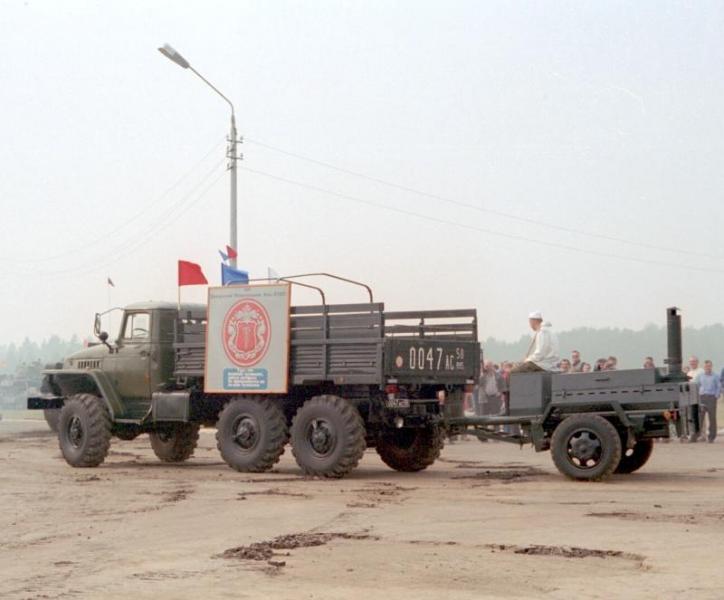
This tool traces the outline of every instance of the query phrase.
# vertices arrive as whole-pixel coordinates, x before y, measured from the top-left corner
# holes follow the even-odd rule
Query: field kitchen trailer
[[[477,417],[458,416],[447,419],[447,427],[454,432],[466,431],[477,435],[481,440],[492,439],[522,444],[531,443],[537,451],[550,450],[555,465],[561,473],[575,480],[601,480],[614,473],[629,474],[641,468],[651,455],[655,438],[698,436],[700,426],[698,407],[699,401],[697,384],[689,380],[682,370],[681,318],[677,308],[668,308],[667,313],[668,369],[639,369],[570,374],[545,372],[511,374],[509,415]],[[502,428],[517,429],[516,433],[505,433]]]

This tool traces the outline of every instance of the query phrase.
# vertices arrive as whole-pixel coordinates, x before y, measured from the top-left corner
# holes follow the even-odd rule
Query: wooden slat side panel
[[[368,303],[366,304],[331,304],[326,306],[327,314],[373,312],[380,312],[384,311],[384,303]],[[300,315],[323,314],[325,308],[321,305],[312,305],[308,306],[291,306],[291,315]]]
[[[350,314],[340,315],[330,315],[326,317],[327,327],[332,328],[357,327],[380,327],[383,321],[381,312],[375,313]],[[299,328],[320,328],[324,323],[325,318],[321,315],[314,315],[310,316],[291,316],[291,325],[292,329]]]
[[[442,318],[446,319],[455,318],[477,318],[477,309],[453,309],[451,310],[436,310],[414,311],[389,311],[385,312],[385,320],[410,319],[435,319]]]

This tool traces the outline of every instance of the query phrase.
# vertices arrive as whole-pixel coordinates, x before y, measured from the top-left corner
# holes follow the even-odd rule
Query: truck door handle
[[[150,353],[149,352],[145,350],[141,350],[140,352],[140,356],[143,357],[148,357]]]
[[[599,377],[595,378],[595,381],[600,382],[610,381],[610,377]]]

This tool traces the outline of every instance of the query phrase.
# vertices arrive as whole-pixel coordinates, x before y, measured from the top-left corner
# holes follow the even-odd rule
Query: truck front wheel
[[[552,458],[559,471],[571,479],[592,481],[605,479],[613,473],[621,460],[622,448],[620,437],[614,426],[602,416],[579,414],[564,419],[553,432],[551,443]]]
[[[102,399],[92,394],[76,394],[68,399],[61,410],[58,427],[58,433],[60,449],[67,463],[74,467],[96,467],[104,461],[110,447],[111,431],[111,420],[109,412]]]
[[[59,429],[60,409],[44,409],[43,412],[44,418],[49,427],[52,432],[57,433]]]
[[[152,448],[157,457],[164,462],[182,462],[190,458],[193,454],[198,442],[200,425],[195,423],[178,423],[149,434]]]
[[[653,450],[653,440],[649,439],[637,440],[633,448],[624,450],[615,472],[619,474],[629,474],[634,472],[641,468],[649,459]]]
[[[364,423],[357,409],[349,401],[336,396],[324,395],[311,398],[297,411],[293,421],[291,437],[293,453],[298,464],[306,474],[330,478],[341,478],[355,468],[362,457],[366,448],[365,431]]]
[[[284,415],[278,406],[271,401],[248,398],[242,398],[228,403],[221,412],[217,424],[217,446],[223,460],[235,470],[243,472],[263,472],[269,470],[278,462],[288,438],[287,424]]]
[[[440,454],[444,444],[444,436],[439,426],[429,426],[424,428],[406,428],[385,430],[381,435],[377,443],[376,449],[383,462],[394,470],[405,472],[414,472],[422,470],[433,464]]]

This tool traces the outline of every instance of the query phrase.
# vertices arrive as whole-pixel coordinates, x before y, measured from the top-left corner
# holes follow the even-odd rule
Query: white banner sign
[[[286,393],[288,387],[290,284],[235,286],[208,288],[208,312],[204,392],[211,393],[257,394],[262,393]]]

